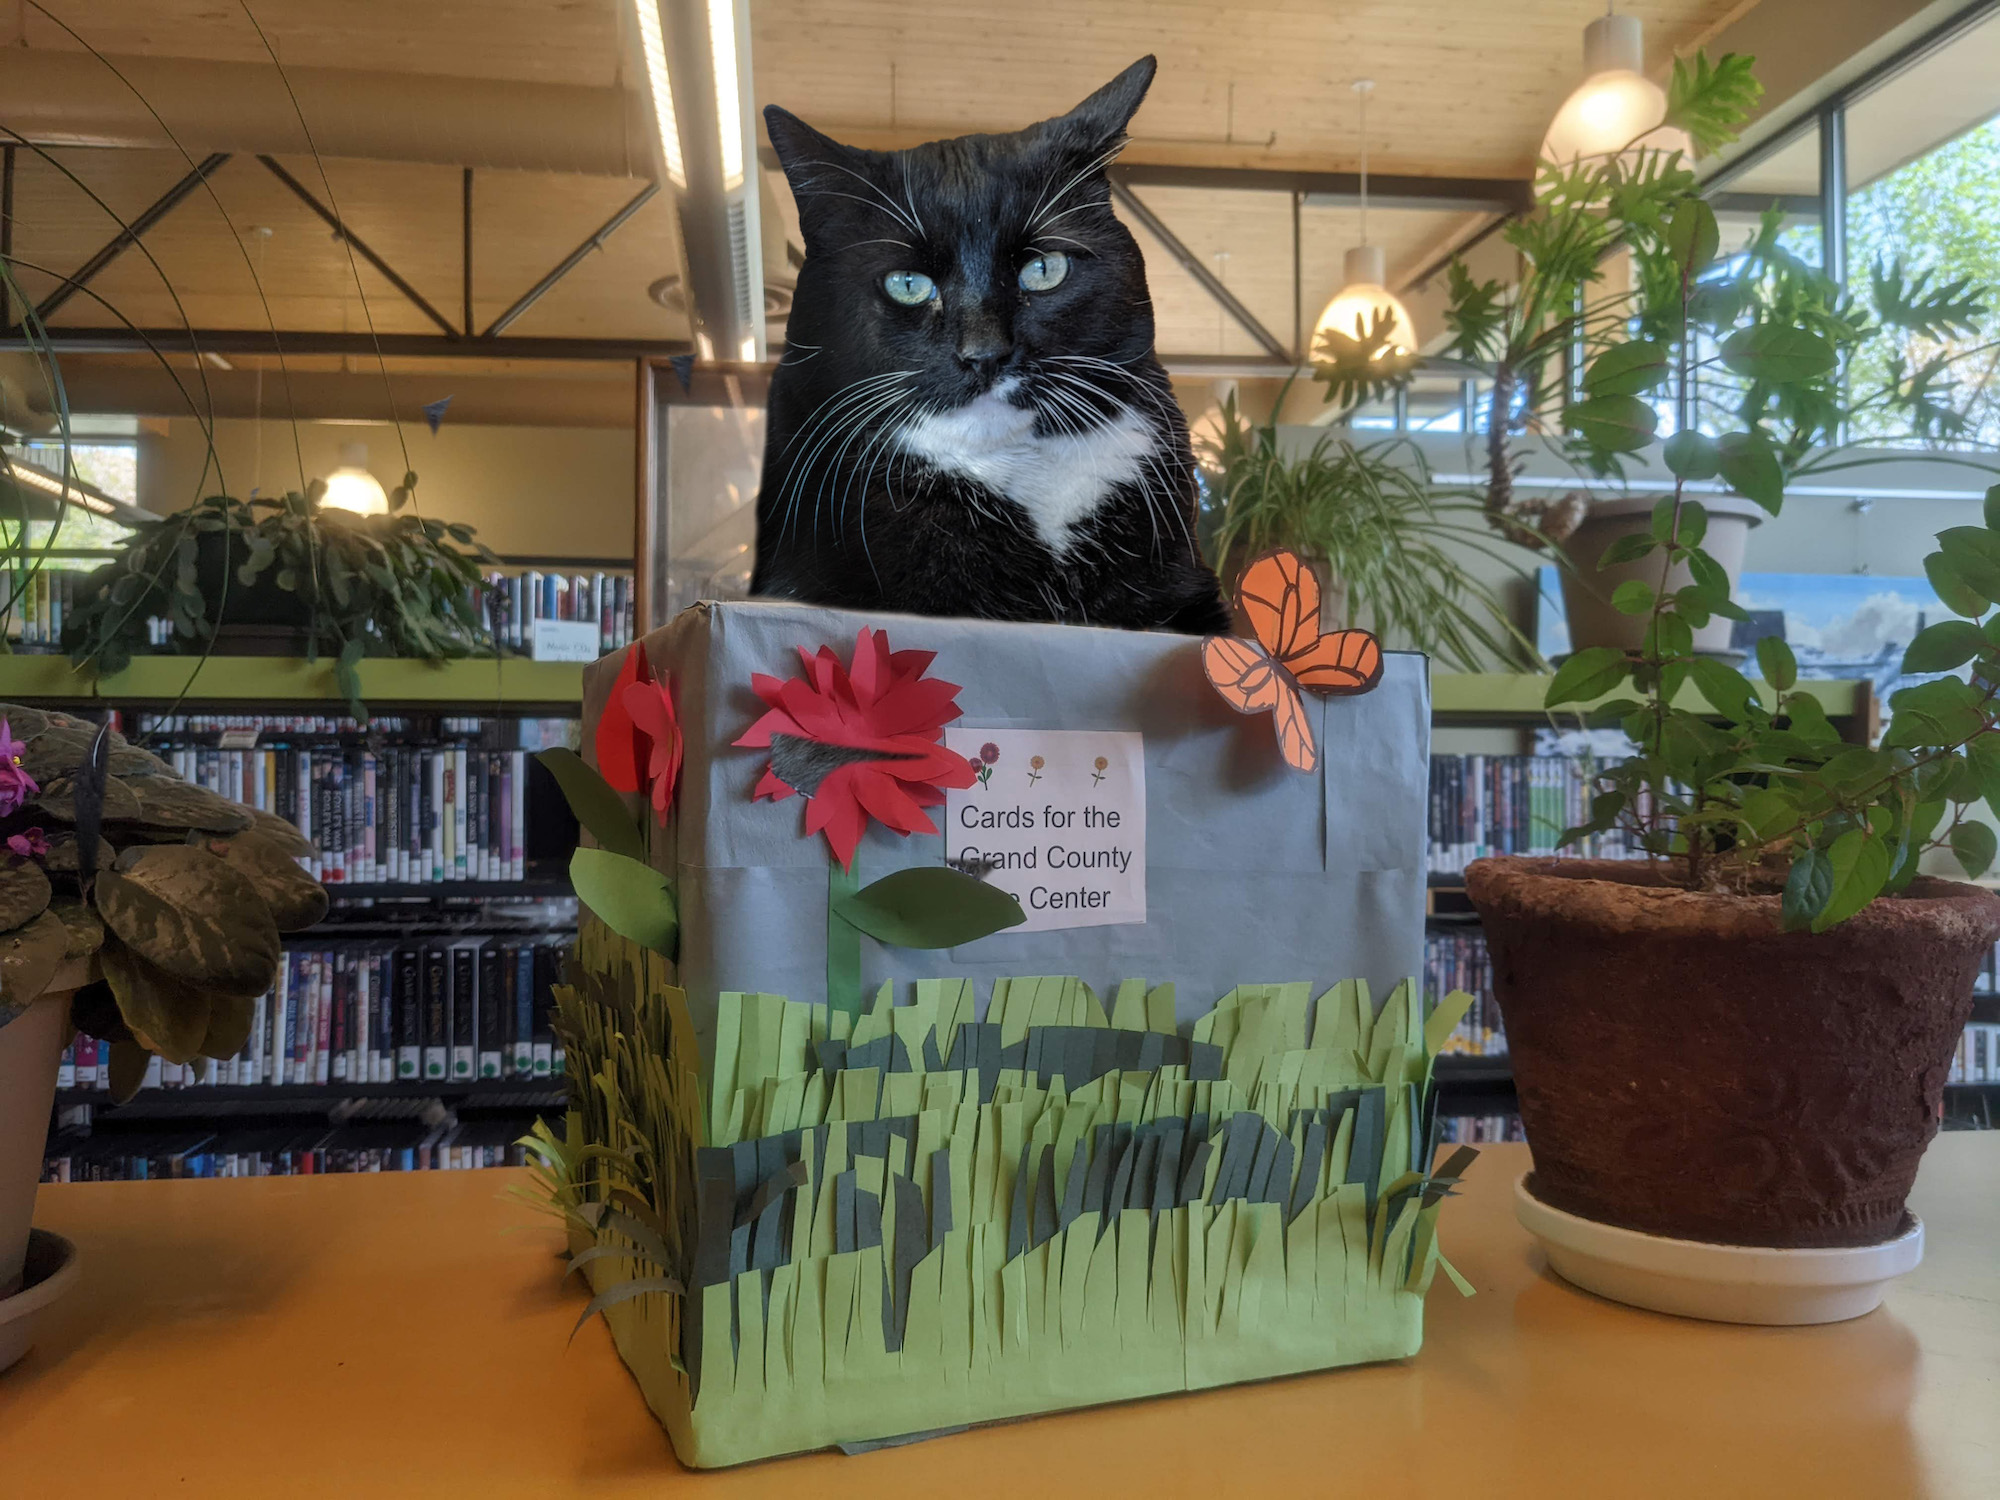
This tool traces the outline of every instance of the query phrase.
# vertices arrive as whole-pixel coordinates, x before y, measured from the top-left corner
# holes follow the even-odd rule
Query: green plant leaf
[[[2000,731],[1989,731],[1971,740],[1966,747],[1966,760],[1977,783],[1979,796],[2000,816]]]
[[[1942,602],[1959,615],[1974,619],[1984,616],[1990,602],[1964,580],[1950,560],[1942,551],[1934,551],[1924,558],[1923,565],[1926,576]]]
[[[1809,381],[1832,372],[1839,360],[1833,346],[1824,338],[1805,329],[1779,322],[1766,322],[1743,328],[1722,342],[1719,352],[1722,363],[1732,372],[1769,385],[1786,385]]]
[[[604,849],[644,864],[647,854],[643,832],[618,793],[572,749],[557,747],[538,752],[535,757],[553,774],[575,816]]]
[[[1635,616],[1646,613],[1652,608],[1655,598],[1655,593],[1651,585],[1641,580],[1633,579],[1621,583],[1613,590],[1611,601],[1613,608],[1622,614]]]
[[[137,1042],[169,1063],[185,1064],[198,1055],[209,1028],[216,997],[204,986],[187,982],[148,963],[122,944],[107,944],[99,953],[103,974],[111,988],[121,1014]]]
[[[1985,524],[1990,530],[2000,530],[2000,484],[1995,484],[1987,489],[1984,496],[1983,513]]]
[[[1611,691],[1626,679],[1631,669],[1630,662],[1623,651],[1609,647],[1589,647],[1574,653],[1558,667],[1545,694],[1545,707],[1557,707],[1570,702],[1593,699]]]
[[[1770,439],[1760,433],[1738,432],[1723,435],[1718,441],[1718,475],[1733,489],[1774,515],[1778,514],[1783,504],[1785,476],[1782,464]]]
[[[1617,394],[1597,396],[1569,406],[1565,412],[1565,419],[1570,428],[1599,450],[1614,453],[1637,451],[1651,442],[1657,427],[1658,417],[1651,405],[1633,395]]]
[[[1717,440],[1697,431],[1687,430],[1673,434],[1663,443],[1663,457],[1670,472],[1685,480],[1704,480],[1714,477],[1719,471],[1721,455]]]
[[[900,948],[937,949],[968,943],[1026,921],[1017,899],[994,885],[944,866],[918,866],[895,872],[847,896],[836,898],[834,910],[841,918],[878,941]]]
[[[1732,721],[1740,723],[1750,718],[1750,707],[1757,702],[1753,684],[1739,672],[1720,661],[1709,658],[1697,657],[1690,664],[1692,678],[1710,705]]]
[[[665,876],[640,860],[601,848],[579,847],[572,856],[569,873],[578,899],[609,928],[632,941],[671,958],[676,955],[678,938],[678,908],[671,885]]]
[[[256,997],[273,983],[280,961],[280,934],[269,909],[251,879],[206,849],[179,843],[126,850],[111,869],[100,870],[92,888],[93,901],[110,930],[146,962],[187,985]]]
[[[1632,533],[1617,539],[1604,551],[1597,564],[1600,570],[1639,560],[1653,552],[1659,545],[1658,541],[1648,533]]]
[[[1867,830],[1855,828],[1837,837],[1826,855],[1831,873],[1830,892],[1825,904],[1811,922],[1811,930],[1818,934],[1855,914],[1881,893],[1891,870],[1893,853],[1885,842]]]
[[[1994,829],[1983,821],[1968,819],[1957,824],[1950,833],[1950,846],[1953,854],[1969,879],[1978,879],[1990,869],[2000,845]]]
[[[1661,385],[1670,378],[1672,368],[1670,353],[1664,345],[1650,340],[1638,339],[1611,346],[1598,356],[1584,372],[1583,388],[1587,396],[1635,396]]]
[[[1817,849],[1806,848],[1795,856],[1784,890],[1781,905],[1781,924],[1787,932],[1811,929],[1832,895],[1833,871],[1826,855]]]
[[[1765,636],[1758,639],[1755,650],[1760,673],[1779,692],[1791,690],[1797,679],[1797,664],[1795,655],[1783,637]]]
[[[1692,198],[1682,201],[1674,210],[1666,232],[1667,247],[1675,265],[1685,279],[1691,280],[1713,261],[1720,244],[1719,230],[1713,210],[1704,199]]]
[[[1948,620],[1926,627],[1915,636],[1906,650],[1901,669],[1905,675],[1951,671],[1989,648],[1989,643],[1977,625],[1965,620]]]
[[[1949,528],[1937,534],[1941,551],[1950,569],[1972,589],[1989,599],[2000,600],[2000,534],[1981,527],[1963,526]]]

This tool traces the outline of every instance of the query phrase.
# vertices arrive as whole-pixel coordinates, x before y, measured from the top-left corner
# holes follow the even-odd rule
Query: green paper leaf
[[[642,829],[627,810],[622,797],[571,748],[558,747],[538,752],[535,757],[553,774],[578,822],[590,832],[604,850],[643,863],[647,853]]]
[[[1947,620],[1927,627],[1915,636],[1906,651],[1902,666],[1903,674],[1916,674],[1949,671],[1965,663],[1989,648],[1989,643],[1977,625],[1964,620]]]
[[[1718,474],[1733,489],[1775,516],[1782,507],[1785,482],[1783,467],[1770,440],[1761,433],[1728,433],[1718,440],[1719,457]]]
[[[1983,821],[1970,820],[1958,823],[1951,831],[1950,848],[1969,879],[1978,879],[1991,868],[2000,843],[1993,828]]]
[[[1641,339],[1614,345],[1603,352],[1586,368],[1582,387],[1589,397],[1614,396],[1634,396],[1663,384],[1672,373],[1669,351],[1657,342]]]
[[[1838,361],[1832,345],[1820,335],[1782,323],[1757,323],[1738,331],[1723,342],[1719,350],[1722,363],[1734,373],[1768,384],[1793,384],[1808,381],[1833,371]]]
[[[677,950],[678,914],[675,896],[666,877],[643,862],[606,849],[579,847],[572,856],[569,873],[578,898],[606,925],[633,942],[672,958]]]
[[[834,912],[854,927],[883,943],[904,948],[933,949],[957,946],[1025,922],[1025,914],[1015,898],[997,887],[944,866],[919,866],[895,872],[855,892],[834,897]]]
[[[1658,417],[1652,406],[1634,395],[1616,394],[1594,397],[1567,407],[1565,414],[1566,424],[1595,448],[1614,453],[1637,451],[1651,442],[1657,427]]]
[[[1569,702],[1595,698],[1611,691],[1624,681],[1630,670],[1630,663],[1624,652],[1613,647],[1589,647],[1572,654],[1556,671],[1545,696],[1545,707],[1557,707]]]
[[[1816,849],[1807,848],[1797,855],[1789,873],[1781,902],[1781,923],[1787,931],[1798,931],[1812,927],[1831,896],[1833,884],[1832,868],[1825,854]]]
[[[1765,636],[1758,639],[1755,650],[1760,672],[1765,680],[1780,692],[1788,691],[1797,681],[1797,662],[1792,650],[1783,638],[1776,636]]]

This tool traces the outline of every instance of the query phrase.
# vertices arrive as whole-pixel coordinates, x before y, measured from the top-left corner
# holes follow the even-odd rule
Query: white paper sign
[[[978,766],[979,778],[969,790],[948,790],[944,812],[948,858],[955,860],[987,860],[996,864],[987,881],[1017,897],[1027,917],[1025,924],[1010,931],[1033,931],[1146,922],[1146,805],[1142,735],[1134,732],[947,727],[946,745]]]
[[[530,653],[532,660],[589,663],[598,659],[600,644],[600,627],[596,622],[537,619],[531,624]]]

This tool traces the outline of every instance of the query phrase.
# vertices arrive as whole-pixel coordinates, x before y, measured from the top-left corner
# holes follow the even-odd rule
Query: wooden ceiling
[[[1128,160],[1145,163],[1348,171],[1358,165],[1360,140],[1351,80],[1377,80],[1369,117],[1372,168],[1389,174],[1527,177],[1545,124],[1578,76],[1581,32],[1603,0],[1283,0],[1022,0],[976,23],[919,0],[751,0],[756,93],[841,139],[881,146],[976,130],[1006,130],[1064,110],[1142,53],[1157,54],[1162,70],[1133,127]],[[41,0],[103,53],[324,68],[606,88],[632,82],[623,42],[625,0],[246,0],[127,0]],[[283,328],[428,333],[434,325],[365,263],[358,271],[324,224],[252,158],[238,157],[148,233],[145,244],[179,294],[179,309],[144,255],[125,253],[93,285],[139,325],[267,326],[248,266],[262,254],[271,318]],[[1360,237],[1351,209],[1305,208],[1296,294],[1288,194],[1149,186],[1138,195],[1280,340],[1291,342],[1295,301],[1307,327],[1339,283],[1341,253]],[[313,162],[285,155],[285,163],[449,318],[460,316],[460,181],[456,169],[384,160]],[[641,186],[630,179],[479,169],[475,184],[474,317],[483,326]],[[646,288],[676,265],[675,214],[662,194],[509,330],[520,335],[685,338],[686,321],[650,300]],[[62,270],[78,266],[113,233],[113,221],[52,165],[24,154],[18,165],[15,250],[23,259]],[[1235,356],[1262,352],[1170,255],[1144,235],[1163,354]],[[185,169],[166,152],[71,149],[57,158],[123,215],[138,212]],[[1368,224],[1397,281],[1425,265],[1467,228],[1466,215],[1377,208]],[[1757,0],[1631,0],[1655,62],[1704,38]],[[74,51],[78,44],[32,6],[0,2],[0,44]],[[78,296],[57,317],[70,326],[108,326],[105,310]],[[55,283],[23,274],[35,294]],[[249,229],[272,228],[261,249]]]

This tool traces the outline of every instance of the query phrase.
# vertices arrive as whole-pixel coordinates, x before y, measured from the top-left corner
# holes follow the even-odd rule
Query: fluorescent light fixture
[[[60,476],[52,474],[36,465],[15,460],[0,460],[5,463],[8,475],[17,484],[46,493],[59,500],[78,505],[99,515],[114,516],[119,515],[120,507],[82,487],[80,481],[65,482]]]
[[[738,353],[739,361],[746,363],[757,363],[757,352],[756,339],[754,335],[745,335],[740,342]]]
[[[326,489],[320,500],[321,506],[342,509],[362,515],[387,514],[388,498],[383,486],[367,469],[367,447],[360,443],[343,444],[340,455],[342,463],[326,477]]]
[[[708,0],[708,17],[717,119],[725,191],[733,191],[744,182],[744,131],[738,83],[735,0]]]
[[[658,0],[634,0],[634,9],[646,74],[648,89],[667,175],[676,188],[686,188],[686,174],[667,65]]]

